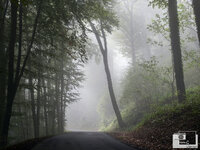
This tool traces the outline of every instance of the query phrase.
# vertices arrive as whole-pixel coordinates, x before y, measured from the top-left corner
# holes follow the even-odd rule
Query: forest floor
[[[112,136],[131,146],[149,150],[171,150],[172,148],[172,136],[173,134],[178,132],[179,131],[197,131],[197,133],[200,133],[200,102],[196,102],[194,103],[189,103],[174,107],[167,107],[153,114],[148,117],[142,122],[132,131],[120,132],[114,132],[109,134],[112,135]]]

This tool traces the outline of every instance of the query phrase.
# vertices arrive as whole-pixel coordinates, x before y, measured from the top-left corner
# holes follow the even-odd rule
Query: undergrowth
[[[112,121],[112,123],[108,125],[108,126],[101,129],[101,130],[106,131],[132,131],[148,124],[155,125],[159,125],[161,126],[165,124],[166,120],[172,119],[171,120],[179,118],[187,120],[187,119],[192,117],[195,116],[200,116],[200,87],[194,87],[196,88],[187,89],[187,97],[185,102],[180,104],[176,102],[172,104],[159,105],[155,107],[155,105],[151,112],[146,112],[141,110],[136,112],[136,107],[135,109],[134,105],[130,105],[127,109],[122,112],[122,117],[126,125],[126,127],[122,129],[119,128],[116,119]]]

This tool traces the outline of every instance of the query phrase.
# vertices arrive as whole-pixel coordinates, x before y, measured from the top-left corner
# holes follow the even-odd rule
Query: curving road
[[[53,137],[49,139],[45,140],[39,144],[35,146],[32,150],[137,150],[135,149],[130,147],[113,138],[108,135],[104,133],[92,132],[72,132],[62,135]]]

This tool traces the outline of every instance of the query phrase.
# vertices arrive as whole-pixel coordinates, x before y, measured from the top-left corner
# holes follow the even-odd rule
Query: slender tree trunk
[[[29,77],[29,89],[30,93],[31,105],[32,116],[33,124],[34,136],[36,139],[37,136],[37,134],[36,129],[37,131],[36,126],[36,109],[34,95],[34,89],[32,79],[33,81],[32,76],[30,72]],[[29,62],[28,67],[29,65],[29,70],[31,70],[31,65]],[[29,61],[30,63],[30,60]]]
[[[30,122],[29,117],[29,111],[30,113],[29,109],[30,111],[29,106],[27,110],[27,107],[25,107],[24,110],[24,112],[28,112],[25,114],[25,119],[24,123],[26,127],[24,133],[25,131],[25,136],[24,140],[29,138],[30,134],[29,136],[29,130],[30,126],[27,124]],[[26,90],[24,87],[24,100],[26,103]],[[30,125],[31,125],[31,124],[30,123]]]
[[[40,108],[41,94],[41,76],[39,72],[38,75],[38,79],[37,94],[37,99],[36,104],[37,102],[36,106],[37,104],[37,108],[36,121],[36,128],[37,136],[35,137],[39,137],[40,135]]]
[[[60,94],[59,90],[60,86],[58,73],[56,73],[56,79],[55,83],[56,81],[55,85],[56,95],[55,94],[56,98],[56,103],[57,117],[57,124],[58,128],[57,129],[58,133],[61,133],[61,117],[60,113],[61,115],[60,108],[60,101],[59,92]]]
[[[199,47],[200,45],[200,0],[193,0],[193,6],[195,17],[196,24],[197,28],[197,32],[199,41]]]
[[[50,79],[47,79],[47,89],[48,99],[47,97],[48,101],[47,110],[48,110],[47,112],[48,120],[48,125],[49,133],[53,133],[51,132],[52,130],[51,125],[52,113],[51,115],[52,109],[52,105],[51,107],[52,103],[53,99],[52,100],[51,91],[51,86]]]
[[[21,60],[22,46],[22,18],[23,20],[22,15],[22,11],[23,7],[22,9],[22,4],[20,1],[19,12],[19,31],[18,46],[18,52],[17,61],[16,70],[15,77],[15,81],[17,81],[20,73],[20,68]]]
[[[24,88],[23,91],[20,87],[18,94],[19,95],[18,98],[18,103],[19,103],[17,107],[18,107],[18,111],[21,115],[23,112],[21,105],[22,101],[21,103],[22,95],[24,96],[26,96],[21,93],[24,93]],[[19,124],[20,122],[19,131],[23,132],[22,133],[23,139],[24,141],[26,139],[25,134],[25,129],[23,119],[24,121],[23,116],[19,116]],[[26,115],[25,113],[24,115]]]
[[[15,2],[11,2],[11,25],[10,30],[11,28],[10,35],[10,39],[8,49],[8,56],[9,60],[8,65],[8,79],[7,96],[7,101],[5,113],[3,119],[4,117],[3,124],[1,134],[0,136],[2,140],[1,139],[0,143],[1,141],[0,146],[4,146],[7,145],[8,133],[9,125],[12,111],[12,107],[14,98],[15,97],[13,88],[14,84],[14,53],[16,38],[17,20],[17,3]]]
[[[32,117],[33,123],[34,135],[35,139],[37,136],[37,134],[36,129],[37,131],[36,126],[36,109],[34,95],[34,90],[32,80],[33,80],[30,74],[29,76],[29,86],[30,90],[29,88],[30,92],[31,105]]]
[[[63,116],[63,120],[64,118],[65,120],[66,115],[65,111],[66,113],[67,104],[66,103],[68,102],[64,101],[68,98],[66,98],[66,94],[64,94],[63,97],[63,113],[64,111]],[[66,125],[66,123],[64,119],[64,125]],[[64,131],[64,130],[63,129],[63,131]]]
[[[117,117],[118,122],[120,127],[123,127],[124,125],[119,109],[117,103],[115,96],[115,94],[113,88],[112,80],[109,68],[107,57],[107,55],[105,55],[103,59],[104,63],[105,70],[107,78],[108,86],[109,91],[111,100],[115,113]]]
[[[64,99],[63,101],[64,97],[64,94],[63,96],[64,92],[64,78],[63,71],[64,67],[63,62],[63,56],[61,59],[61,70],[62,68],[60,77],[61,85],[61,95],[60,93],[61,97],[61,115],[60,113],[61,117],[61,133],[64,133],[64,126],[65,122],[64,113],[65,113],[64,108]]]
[[[5,44],[4,31],[5,17],[7,10],[8,4],[8,0],[5,0],[0,2],[0,24],[1,22],[0,27],[0,132],[2,131],[2,127],[3,123],[5,110],[6,104],[6,77],[7,73],[6,72],[7,58],[5,50]],[[2,138],[0,134],[0,141],[2,140],[1,137]]]
[[[52,108],[52,117],[51,115],[52,121],[52,133],[54,136],[56,127],[55,125],[57,124],[55,124],[56,114],[56,110],[55,112],[56,108],[56,99],[52,98],[52,102],[53,100],[52,105],[53,103]]]
[[[26,139],[33,138],[32,134],[29,134],[33,132],[32,131],[30,127],[32,124],[29,122],[33,121],[29,119],[29,116],[32,116],[29,114],[31,114],[29,110],[30,110],[29,106],[28,109],[26,106],[25,111],[26,113],[27,111],[26,116],[26,122],[25,120],[26,128]]]
[[[49,101],[48,107],[49,113],[48,111],[49,116],[48,114],[49,118],[49,123],[50,133],[54,135],[55,133],[55,115],[56,117],[55,112],[55,106],[56,104],[55,99],[55,95],[54,93],[50,93],[52,92],[52,88],[53,88],[51,85],[51,81],[49,78],[47,81],[48,91],[49,99],[48,97]]]
[[[172,51],[173,55],[174,65],[175,74],[177,90],[178,94],[178,98],[179,102],[181,102],[185,101],[186,97],[185,86],[184,81],[183,66],[182,61],[182,57],[180,43],[179,23],[177,8],[177,0],[168,0],[168,4],[169,20],[170,33],[171,43]]]
[[[41,3],[40,3],[35,20],[33,28],[32,36],[31,39],[29,47],[28,45],[27,53],[26,55],[21,69],[19,75],[14,78],[14,52],[16,39],[17,21],[17,16],[18,0],[17,0],[9,2],[11,3],[11,25],[10,30],[11,28],[10,35],[10,36],[8,48],[8,71],[7,96],[7,100],[5,113],[3,119],[2,128],[0,134],[0,147],[3,146],[7,145],[8,139],[8,133],[12,111],[13,102],[16,95],[17,90],[22,76],[23,76],[24,70],[31,51],[35,36],[41,7]]]
[[[100,38],[100,36],[97,31],[95,27],[92,22],[88,21],[90,22],[90,25],[94,33],[100,48],[103,58],[105,70],[107,78],[108,86],[109,91],[112,104],[115,114],[117,118],[118,123],[121,128],[125,126],[125,125],[122,119],[120,111],[118,107],[116,99],[113,88],[112,80],[110,72],[108,63],[107,48],[107,42],[104,30],[102,26],[102,23],[101,25],[101,29],[103,37],[104,43],[104,48]]]
[[[44,115],[45,123],[45,127],[46,135],[50,134],[48,132],[48,120],[47,107],[47,93],[45,84],[45,80],[43,78],[42,82],[44,90]]]

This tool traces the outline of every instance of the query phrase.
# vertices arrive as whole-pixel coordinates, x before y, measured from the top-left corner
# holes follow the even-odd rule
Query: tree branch
[[[20,71],[21,57],[22,42],[22,2],[20,1],[19,16],[19,39],[18,52],[18,56],[16,70],[15,79],[15,83],[16,81],[19,76]]]

